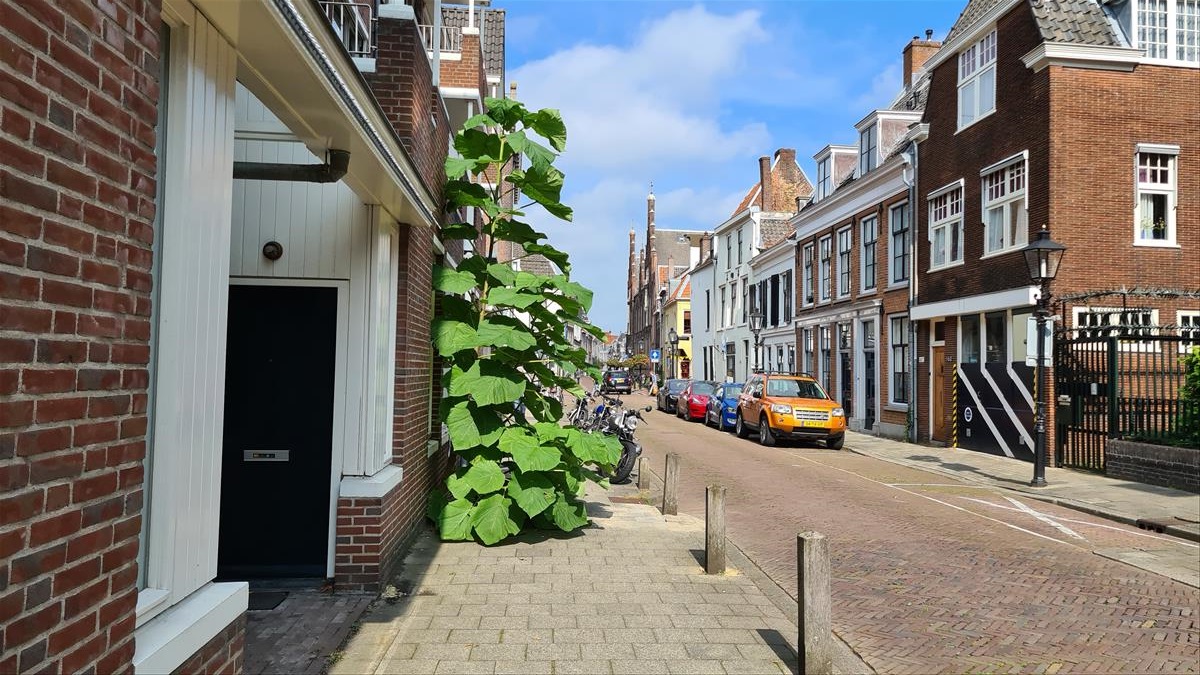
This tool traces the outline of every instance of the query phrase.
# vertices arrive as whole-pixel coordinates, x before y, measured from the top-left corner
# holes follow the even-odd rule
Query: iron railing
[[[334,30],[341,40],[348,53],[353,57],[372,58],[376,56],[377,45],[376,38],[376,19],[377,0],[349,1],[317,0],[319,4]]]
[[[443,53],[459,53],[462,49],[462,31],[460,27],[456,27],[442,26],[440,34],[440,47],[439,51]],[[433,46],[434,26],[428,25],[418,25],[421,37],[427,51],[433,51]]]

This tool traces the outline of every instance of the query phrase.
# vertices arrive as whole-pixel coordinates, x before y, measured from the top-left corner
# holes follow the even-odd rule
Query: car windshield
[[[677,393],[681,392],[686,388],[687,380],[673,379],[666,382],[668,392]]]
[[[776,397],[827,399],[826,394],[817,383],[803,380],[787,379],[769,379],[767,383],[767,395]]]
[[[723,390],[723,397],[728,398],[735,398],[741,394],[743,386],[739,384],[737,385],[726,385]]]
[[[625,371],[610,371],[608,375],[610,379],[615,378],[627,378],[629,374]]]
[[[707,395],[713,394],[717,383],[704,381],[699,381],[692,384],[692,394]]]

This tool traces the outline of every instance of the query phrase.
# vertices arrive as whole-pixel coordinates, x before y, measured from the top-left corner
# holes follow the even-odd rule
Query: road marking
[[[1174,537],[1164,536],[1131,529],[1127,526],[1116,526],[1108,524],[1061,517],[1057,517],[1060,522],[1111,530],[1142,537],[1171,543],[1188,548],[1200,548],[1200,544],[1191,542]],[[983,499],[968,497],[959,495],[960,499],[976,502],[998,509],[1010,511],[1018,511],[1014,507],[996,503]]]
[[[886,483],[884,484],[893,487],[942,487],[965,488],[990,490],[995,488],[993,486],[985,485],[955,484],[921,483]]]
[[[1015,506],[1020,510],[1049,525],[1069,536],[1086,541],[1086,538],[1058,522],[1053,518],[1048,515],[1035,510],[1024,504],[1008,496],[1003,497]]]

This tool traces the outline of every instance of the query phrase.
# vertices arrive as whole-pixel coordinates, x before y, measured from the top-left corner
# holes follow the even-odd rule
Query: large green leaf
[[[561,193],[564,177],[560,170],[552,166],[538,166],[534,165],[523,171],[514,171],[509,175],[508,180],[521,189],[524,195],[532,199],[552,214],[565,220],[571,220],[572,209],[560,203]]]
[[[477,283],[475,277],[471,273],[435,265],[433,272],[433,288],[444,293],[457,295],[462,294],[476,287]]]
[[[475,506],[469,501],[465,499],[456,499],[442,506],[440,515],[437,520],[438,527],[441,539],[447,541],[461,541],[470,539],[473,525],[473,513]]]
[[[479,236],[479,232],[473,224],[458,222],[446,225],[441,228],[441,237],[445,240],[474,240]]]
[[[503,487],[505,478],[503,471],[495,461],[484,459],[478,459],[472,464],[463,477],[464,482],[476,492],[482,495],[498,491]]]
[[[556,500],[556,491],[554,485],[547,476],[539,473],[516,472],[511,479],[508,492],[522,510],[531,517],[546,510]]]
[[[517,326],[507,325],[499,320],[506,318],[497,316],[486,319],[480,323],[478,331],[478,339],[483,346],[507,347],[517,351],[524,351],[535,346],[536,340],[529,330],[523,326]]]
[[[492,263],[487,266],[487,273],[501,284],[506,286],[512,284],[516,277],[516,272],[510,265],[501,263]]]
[[[462,401],[449,408],[445,421],[453,444],[456,448],[466,448],[481,445],[481,435],[470,402]]]
[[[527,381],[524,375],[492,360],[482,359],[472,364],[465,372],[452,378],[449,389],[450,396],[461,396],[470,395],[480,407],[513,402],[521,398],[526,389]]]
[[[451,319],[468,324],[478,319],[478,310],[471,301],[460,297],[450,296],[444,296],[439,299],[440,307],[440,316],[444,319]]]
[[[577,282],[570,281],[563,275],[557,275],[551,278],[551,283],[562,292],[563,295],[575,299],[582,305],[585,310],[590,309],[593,298],[593,292]]]
[[[444,190],[446,199],[451,206],[473,206],[483,208],[490,206],[499,209],[483,186],[464,180],[451,180],[446,183]]]
[[[508,140],[514,151],[522,154],[529,158],[531,165],[548,168],[557,156],[551,151],[535,141],[527,137],[523,131],[518,130],[508,135]]]
[[[568,254],[557,249],[550,245],[538,243],[536,244],[528,244],[524,246],[527,253],[536,253],[542,255],[551,261],[561,270],[565,273],[569,273],[570,267],[568,258]]]
[[[566,135],[566,128],[560,113],[557,109],[548,109],[540,109],[534,114],[530,124],[534,131],[548,141],[554,149],[560,152],[565,151]]]
[[[466,468],[460,468],[453,474],[448,477],[446,482],[447,488],[454,497],[459,499],[467,497],[472,489],[470,484],[464,478],[469,469]]]
[[[531,436],[525,430],[516,428],[508,428],[500,439],[500,448],[511,455],[521,471],[542,471],[551,470],[557,467],[561,460],[561,451],[549,442],[543,443],[535,436]]]
[[[453,179],[461,178],[469,172],[476,171],[477,162],[473,159],[458,157],[448,157],[445,162],[444,167],[448,178]]]
[[[459,320],[434,320],[433,327],[433,336],[439,355],[450,356],[458,352],[479,346],[480,342],[476,330],[469,325]]]
[[[556,423],[548,422],[541,422],[533,424],[535,431],[540,441],[552,441],[566,437],[567,429]]]
[[[588,523],[585,506],[576,500],[570,499],[559,493],[556,500],[551,509],[551,517],[555,525],[564,531],[570,532],[583,526]]]
[[[497,222],[493,230],[494,236],[500,239],[517,243],[523,245],[534,243],[547,238],[546,234],[535,230],[526,223],[509,218]]]
[[[477,114],[470,118],[463,124],[462,128],[469,129],[481,126],[494,126],[496,123],[494,119],[489,115],[485,113]]]
[[[488,114],[495,122],[506,130],[510,130],[529,117],[529,111],[519,102],[514,99],[486,97],[484,101],[484,106]]]
[[[467,128],[458,132],[454,139],[454,147],[463,157],[474,161],[504,163],[511,157],[513,151],[512,147],[503,143],[501,136],[483,130]]]
[[[544,300],[541,294],[520,291],[516,289],[507,287],[499,287],[490,290],[487,299],[487,304],[495,306],[505,305],[519,309],[525,309]]]
[[[540,290],[547,282],[550,278],[543,275],[536,274],[525,271],[520,271],[517,275],[512,285],[520,289],[527,290]]]
[[[519,532],[521,528],[510,518],[510,510],[511,500],[499,494],[494,494],[478,502],[472,512],[471,519],[475,532],[484,544],[491,545]]]

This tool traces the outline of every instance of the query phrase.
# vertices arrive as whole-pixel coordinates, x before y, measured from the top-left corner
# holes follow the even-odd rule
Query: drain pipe
[[[248,162],[238,161],[234,162],[233,175],[234,179],[326,183],[338,182],[347,172],[350,156],[348,151],[331,149],[327,151],[328,158],[325,164],[304,165],[271,163]]]
[[[909,363],[909,404],[906,412],[907,442],[916,443],[919,437],[917,408],[919,404],[918,397],[919,387],[917,379],[919,360],[917,345],[917,324],[912,320],[911,311],[917,300],[917,253],[916,249],[918,216],[917,209],[918,144],[910,139],[908,150],[901,156],[907,165],[903,170],[902,177],[908,189],[909,232],[910,238],[909,249],[909,291],[908,295],[909,331],[908,339],[909,349],[908,359]],[[906,176],[911,172],[911,180]],[[930,363],[931,369],[936,364]]]

